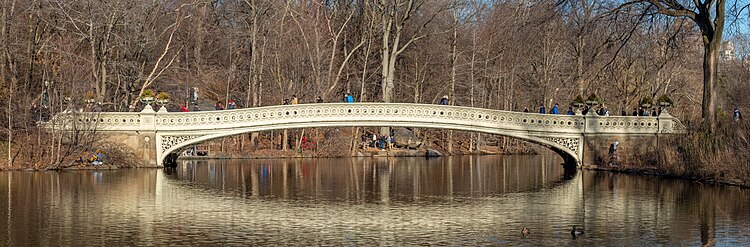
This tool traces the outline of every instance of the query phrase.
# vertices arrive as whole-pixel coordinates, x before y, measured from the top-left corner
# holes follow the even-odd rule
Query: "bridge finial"
[[[141,112],[142,113],[155,113],[155,112],[152,107],[148,104],[146,104],[146,105]]]

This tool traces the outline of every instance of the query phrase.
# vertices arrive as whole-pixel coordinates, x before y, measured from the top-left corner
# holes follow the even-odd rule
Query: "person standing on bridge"
[[[353,97],[352,94],[348,93],[345,95],[347,95],[346,98],[346,102],[350,103],[354,103],[355,102]]]
[[[544,114],[546,113],[546,109],[544,105],[541,105],[540,108],[539,112],[540,114]]]
[[[553,107],[550,112],[550,114],[559,114],[558,105],[558,103],[555,103]]]
[[[575,115],[575,112],[574,112],[572,107],[569,107],[568,112],[567,110],[567,115]]]
[[[323,103],[323,100],[319,95],[316,100],[316,103]]]
[[[215,110],[223,110],[224,108],[220,101],[217,101],[215,105]]]
[[[229,100],[228,105],[228,109],[231,110],[236,109],[236,104],[233,100]]]
[[[525,107],[523,111],[524,113],[528,113],[529,111],[528,107]]]
[[[297,105],[298,103],[298,99],[296,95],[292,95],[291,102],[289,102],[293,105]]]
[[[448,95],[444,95],[441,99],[440,98],[439,105],[449,105],[449,102]]]

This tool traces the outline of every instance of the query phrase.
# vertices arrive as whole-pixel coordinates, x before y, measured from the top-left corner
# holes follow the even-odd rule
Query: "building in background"
[[[731,41],[724,41],[721,46],[720,51],[720,57],[721,61],[734,61],[735,59],[734,55],[735,53],[734,43]]]

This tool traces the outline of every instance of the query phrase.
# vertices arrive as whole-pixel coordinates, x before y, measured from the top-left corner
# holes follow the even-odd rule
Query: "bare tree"
[[[655,11],[661,14],[678,18],[686,18],[692,20],[701,32],[701,39],[703,46],[703,88],[702,111],[702,124],[703,128],[711,133],[716,132],[716,86],[718,78],[719,52],[721,48],[725,26],[726,8],[726,0],[706,0],[684,1],[662,0],[639,0],[626,3],[629,4],[642,4],[647,6],[647,11]]]

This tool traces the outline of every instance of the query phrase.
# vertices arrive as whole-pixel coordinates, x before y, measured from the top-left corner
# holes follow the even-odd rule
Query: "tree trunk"
[[[714,134],[716,130],[716,121],[717,117],[715,104],[716,100],[716,93],[715,91],[716,81],[718,77],[718,58],[720,46],[720,42],[715,41],[704,45],[705,52],[704,55],[703,72],[704,78],[702,106],[702,128]]]
[[[6,113],[8,117],[8,144],[7,142],[8,148],[8,167],[12,169],[13,163],[12,150],[13,128],[12,108],[13,96],[13,83],[11,83],[9,87],[8,95],[8,99],[7,103],[8,103],[7,113]]]
[[[287,151],[288,149],[288,130],[286,129],[283,130],[282,143],[282,151]]]

